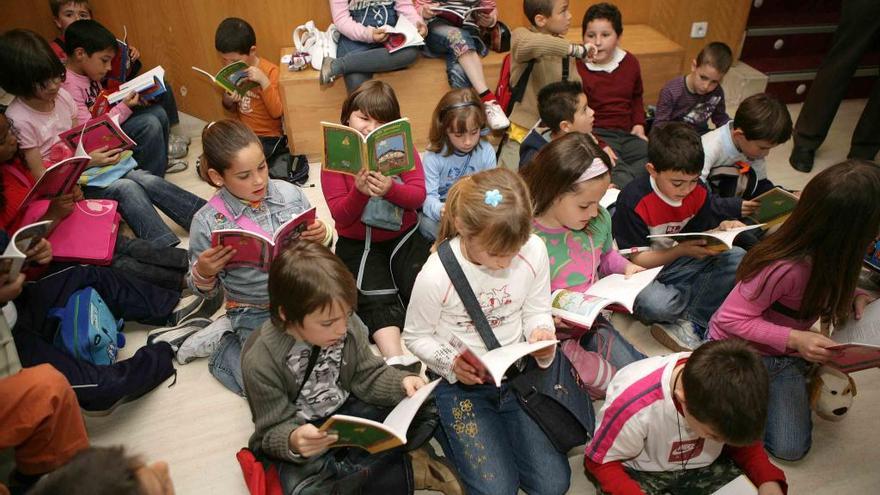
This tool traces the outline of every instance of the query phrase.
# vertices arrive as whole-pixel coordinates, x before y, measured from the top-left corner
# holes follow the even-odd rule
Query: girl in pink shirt
[[[710,321],[709,334],[712,339],[739,337],[749,341],[762,353],[770,375],[770,395],[764,445],[773,456],[786,460],[796,460],[805,456],[811,445],[811,414],[807,389],[807,377],[815,363],[823,364],[833,357],[833,351],[826,349],[837,344],[827,337],[809,329],[821,317],[838,326],[850,316],[860,319],[866,305],[875,298],[855,290],[865,252],[877,237],[880,229],[880,210],[876,202],[880,194],[880,167],[868,161],[850,160],[825,169],[807,184],[793,213],[777,232],[767,237],[747,253],[737,272],[737,284]]]
[[[365,324],[383,356],[389,358],[389,364],[401,363],[403,352],[400,340],[406,309],[415,278],[429,254],[430,244],[418,231],[418,210],[424,202],[426,195],[424,175],[419,154],[413,150],[415,168],[396,177],[389,177],[377,172],[365,170],[354,176],[322,170],[321,179],[323,193],[339,235],[335,251],[356,278],[359,294],[356,312]],[[340,122],[366,135],[383,124],[401,118],[399,104],[391,86],[381,81],[368,81],[348,96],[343,105]],[[399,228],[392,230],[365,223],[364,218],[372,223],[369,212],[378,206],[386,210],[396,210],[400,223]]]

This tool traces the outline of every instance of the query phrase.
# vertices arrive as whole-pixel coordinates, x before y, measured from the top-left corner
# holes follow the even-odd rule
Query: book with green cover
[[[202,69],[193,66],[192,69],[209,77],[215,83],[229,93],[237,93],[244,97],[247,92],[260,86],[259,84],[248,79],[247,69],[250,68],[248,64],[242,61],[237,61],[223,67],[215,76]]]
[[[406,117],[382,125],[365,136],[353,128],[338,124],[322,122],[324,145],[322,168],[329,171],[354,175],[365,169],[379,172],[387,176],[397,175],[415,168],[414,148],[410,123]]]
[[[752,200],[760,201],[761,205],[757,211],[749,217],[757,223],[762,223],[769,227],[774,225],[783,223],[788,217],[794,209],[799,199],[796,195],[778,187],[775,187],[756,197]]]

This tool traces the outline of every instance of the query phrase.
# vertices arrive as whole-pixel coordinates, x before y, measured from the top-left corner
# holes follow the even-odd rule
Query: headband
[[[471,106],[480,108],[480,104],[472,101],[464,101],[462,102],[454,103],[446,106],[441,109],[440,112],[441,117],[448,111],[460,108],[471,107]]]
[[[609,170],[608,166],[599,158],[597,156],[588,167],[575,182],[575,184],[581,183],[597,177],[605,173]]]

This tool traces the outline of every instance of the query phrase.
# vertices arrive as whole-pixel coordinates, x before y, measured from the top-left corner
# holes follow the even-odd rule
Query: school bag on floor
[[[116,319],[96,290],[89,286],[70,295],[64,308],[53,308],[48,315],[59,320],[59,325],[54,341],[55,346],[76,358],[97,365],[109,365],[114,363],[118,354],[118,349],[125,345],[125,338],[121,331],[124,325],[124,320]]]

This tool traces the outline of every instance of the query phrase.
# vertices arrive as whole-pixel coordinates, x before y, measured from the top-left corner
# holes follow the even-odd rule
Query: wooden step
[[[329,86],[320,87],[318,72],[310,69],[296,72],[290,71],[281,63],[279,80],[285,112],[285,129],[296,153],[306,154],[312,162],[321,160],[323,145],[319,121],[339,122],[341,108],[346,95],[344,81],[338,80]],[[393,85],[400,103],[402,115],[409,118],[412,123],[415,145],[422,151],[427,144],[431,116],[437,102],[448,90],[444,59],[430,59],[422,56],[410,67],[400,71],[376,74],[375,78]],[[626,25],[626,35],[622,39],[622,46],[639,58],[645,90],[645,104],[654,104],[665,81],[680,75],[683,48],[647,25]],[[492,52],[482,60],[489,87],[495,88],[503,59],[506,54]],[[580,42],[580,27],[570,29],[566,38]],[[281,56],[290,54],[294,48],[286,47],[281,50]]]

